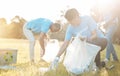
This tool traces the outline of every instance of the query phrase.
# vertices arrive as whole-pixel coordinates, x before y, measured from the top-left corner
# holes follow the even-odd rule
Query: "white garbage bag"
[[[49,63],[53,61],[59,50],[60,49],[59,42],[57,39],[52,39],[48,41],[45,47],[45,55],[41,58],[44,60]]]
[[[95,57],[100,49],[100,47],[92,44],[86,43],[86,41],[81,41],[77,36],[68,47],[67,49],[65,58],[63,63],[66,68],[67,71],[73,73],[77,75],[82,73],[86,71],[89,71],[89,67],[92,61],[94,64],[94,61]]]

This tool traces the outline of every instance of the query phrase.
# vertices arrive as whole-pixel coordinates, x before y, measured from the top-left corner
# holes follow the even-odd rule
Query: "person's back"
[[[46,33],[49,29],[52,23],[53,22],[48,19],[42,18],[37,18],[39,19],[32,20],[27,23],[26,28],[29,29],[35,33],[40,33],[41,31]]]

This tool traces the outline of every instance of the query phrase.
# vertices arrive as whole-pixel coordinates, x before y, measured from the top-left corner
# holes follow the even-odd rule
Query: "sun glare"
[[[82,14],[88,14],[94,0],[49,0],[51,1],[47,0],[0,0],[0,10],[1,8],[0,18],[3,17],[7,18],[8,21],[15,16],[18,15],[28,20],[29,20],[40,17],[46,17],[51,19],[54,20],[59,18],[59,15],[60,11],[66,9],[67,6],[77,8],[80,12]]]
[[[80,14],[84,14],[82,15],[86,14],[84,15],[89,14],[91,8],[93,4],[93,0],[73,0],[71,1],[70,1],[69,5],[71,6],[69,7],[74,7],[78,9],[80,12]]]
[[[116,0],[99,0],[98,3],[99,8],[104,11],[111,9],[115,1]]]

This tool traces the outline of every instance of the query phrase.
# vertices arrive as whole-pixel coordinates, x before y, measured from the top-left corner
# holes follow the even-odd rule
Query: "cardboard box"
[[[0,65],[5,65],[12,64],[17,62],[17,50],[15,49],[0,49]]]

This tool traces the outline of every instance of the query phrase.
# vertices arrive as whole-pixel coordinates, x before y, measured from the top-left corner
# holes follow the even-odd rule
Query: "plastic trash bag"
[[[92,44],[86,43],[86,41],[81,41],[77,36],[68,47],[67,49],[65,58],[63,63],[66,68],[67,71],[69,72],[77,75],[86,72],[84,71],[89,71],[90,67],[89,69],[91,63],[95,63],[94,62],[95,57],[100,49],[100,47]]]
[[[45,48],[45,55],[41,58],[44,60],[49,63],[53,61],[57,54],[60,48],[59,43],[59,41],[55,39],[52,39],[48,41]]]

